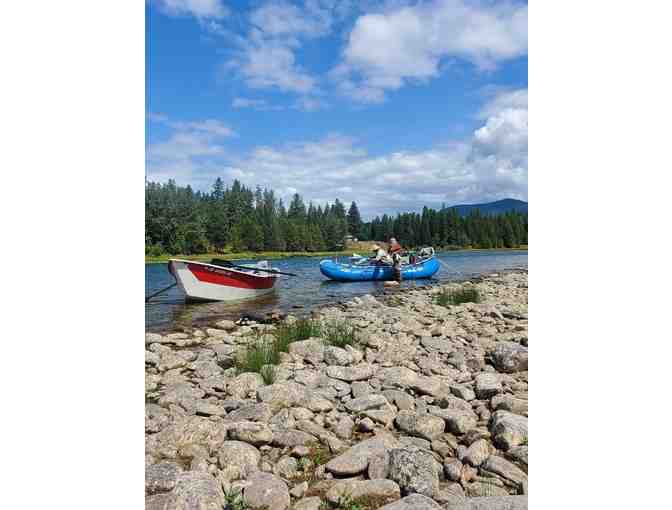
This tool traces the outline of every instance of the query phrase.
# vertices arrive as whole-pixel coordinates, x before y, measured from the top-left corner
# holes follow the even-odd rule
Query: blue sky
[[[449,0],[424,1],[284,0],[233,1],[215,0],[149,0],[146,4],[146,42],[147,180],[162,181],[169,179],[207,191],[218,176],[230,183],[236,177],[249,186],[269,186],[285,198],[297,191],[313,202],[356,201],[365,217],[444,204],[470,203],[512,197],[527,200],[527,6],[525,2]]]

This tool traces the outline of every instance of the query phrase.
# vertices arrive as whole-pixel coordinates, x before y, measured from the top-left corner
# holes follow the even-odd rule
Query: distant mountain
[[[479,209],[482,215],[496,215],[512,211],[521,212],[527,214],[528,210],[528,203],[523,201],[508,198],[493,202],[480,204],[471,204],[457,205],[447,208],[450,209],[456,209],[460,216],[468,216],[474,209]]]

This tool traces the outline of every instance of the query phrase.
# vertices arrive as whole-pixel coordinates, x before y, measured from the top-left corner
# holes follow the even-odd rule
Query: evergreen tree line
[[[343,203],[338,200],[324,206],[305,203],[299,194],[295,194],[288,207],[270,190],[257,187],[254,191],[235,180],[231,187],[226,187],[218,177],[209,193],[194,191],[190,186],[180,187],[172,179],[165,184],[148,182],[145,188],[145,253],[156,256],[163,254],[194,254],[210,252],[276,251],[307,252],[342,249],[345,235],[349,234],[362,240],[386,240],[393,235],[405,246],[433,245],[437,247],[470,246],[483,248],[500,247],[512,247],[527,243],[527,216],[519,213],[509,213],[498,216],[483,216],[476,212],[465,218],[460,218],[454,210],[445,208],[438,211],[424,207],[422,214],[410,213],[378,217],[369,222],[363,222],[356,203],[352,202],[347,212]]]

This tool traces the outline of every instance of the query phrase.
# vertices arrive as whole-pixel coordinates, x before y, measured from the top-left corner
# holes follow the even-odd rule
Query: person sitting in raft
[[[394,237],[391,237],[389,241],[389,255],[393,255],[398,252],[400,256],[401,255],[402,247]]]
[[[372,262],[390,264],[391,260],[388,254],[383,248],[376,244],[372,245],[372,251],[374,252],[374,256],[370,258],[371,263]]]

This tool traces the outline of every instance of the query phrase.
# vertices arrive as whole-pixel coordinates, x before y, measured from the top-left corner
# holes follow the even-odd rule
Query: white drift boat
[[[254,265],[239,266],[222,261],[215,261],[208,263],[177,259],[169,259],[168,269],[175,278],[179,287],[185,293],[187,300],[206,301],[237,301],[257,298],[273,292],[278,276],[271,271],[276,271],[269,266],[268,261],[261,261]]]

